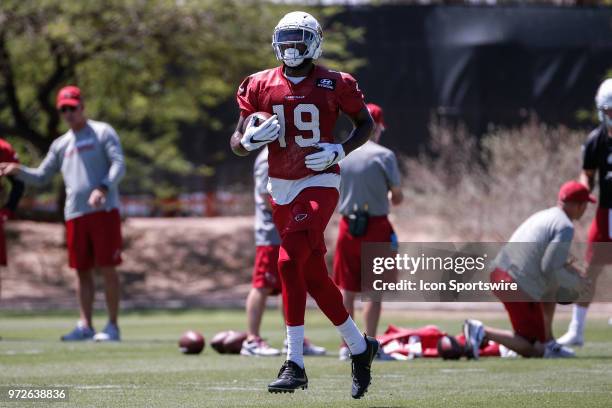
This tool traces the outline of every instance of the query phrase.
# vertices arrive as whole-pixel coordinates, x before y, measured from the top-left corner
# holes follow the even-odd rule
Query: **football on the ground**
[[[198,332],[191,330],[187,330],[181,337],[179,341],[179,348],[183,354],[197,354],[201,353],[205,346],[205,340],[202,334]]]
[[[266,120],[272,116],[270,113],[261,111],[260,112],[256,112],[250,115],[243,121],[242,126],[241,132],[243,133],[245,132],[247,127],[251,122],[252,118],[255,117],[256,119],[254,123],[255,126],[259,126],[262,122]]]
[[[216,351],[221,354],[227,353],[226,352],[226,351],[223,344],[226,338],[230,333],[230,331],[223,331],[218,333],[212,338],[211,343],[211,347]]]
[[[464,349],[457,341],[454,337],[446,335],[439,339],[437,345],[437,349],[439,356],[446,360],[457,360],[461,358],[464,354]]]
[[[241,350],[243,341],[247,339],[247,332],[242,332],[232,331],[230,330],[227,336],[223,341],[223,345],[225,353],[232,354],[239,354]]]

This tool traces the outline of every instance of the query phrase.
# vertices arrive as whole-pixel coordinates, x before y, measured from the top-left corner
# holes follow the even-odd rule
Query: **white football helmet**
[[[295,11],[287,14],[281,19],[275,28],[272,38],[272,44],[276,57],[286,65],[290,67],[295,67],[300,65],[305,59],[310,58],[316,60],[322,53],[322,43],[323,39],[321,26],[313,16],[305,12]]]
[[[612,109],[612,78],[609,78],[603,81],[598,90],[595,98],[596,106],[598,113],[600,121],[608,127],[612,127],[612,118],[604,113],[604,110]]]

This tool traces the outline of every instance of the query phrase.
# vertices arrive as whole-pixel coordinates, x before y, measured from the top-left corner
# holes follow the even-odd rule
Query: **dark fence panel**
[[[368,100],[379,104],[384,108],[388,129],[384,143],[401,152],[413,154],[428,140],[428,122],[432,116],[465,123],[471,132],[477,135],[482,134],[490,124],[511,126],[521,124],[532,112],[547,123],[559,123],[574,127],[591,127],[590,123],[578,122],[576,112],[581,109],[593,109],[595,90],[608,70],[612,69],[612,8],[601,7],[507,6],[387,6],[350,7],[336,17],[339,22],[366,28],[364,43],[352,45],[353,54],[369,62],[355,74]],[[207,181],[217,186],[237,182],[250,183],[252,161],[234,157],[229,150],[227,140],[232,131],[238,112],[234,101],[230,100],[216,111],[226,124],[221,132],[200,132],[197,136],[199,140],[190,151],[193,161],[212,163],[218,171]],[[185,142],[194,137],[194,133],[186,131]],[[346,130],[347,120],[337,130]]]
[[[533,113],[546,122],[577,126],[590,126],[577,121],[576,112],[580,109],[592,109],[595,90],[608,70],[612,69],[612,8],[577,8],[542,6],[504,6],[484,7],[462,6],[391,6],[351,8],[337,17],[344,24],[366,27],[365,43],[352,47],[356,56],[367,59],[369,63],[356,74],[368,100],[379,103],[385,110],[389,130],[385,143],[407,153],[414,153],[428,137],[427,126],[432,114],[466,123],[473,133],[482,134],[489,124],[516,125]]]

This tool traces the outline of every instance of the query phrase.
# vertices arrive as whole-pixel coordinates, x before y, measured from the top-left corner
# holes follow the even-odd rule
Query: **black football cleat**
[[[366,350],[360,354],[351,356],[352,364],[352,387],[351,394],[354,399],[360,399],[367,391],[371,381],[371,364],[378,352],[380,345],[377,340],[364,334],[364,338],[366,342]]]
[[[277,379],[268,385],[268,391],[272,393],[293,393],[295,389],[301,388],[302,390],[307,389],[308,385],[308,379],[305,370],[292,361],[288,360],[285,361],[280,370]]]

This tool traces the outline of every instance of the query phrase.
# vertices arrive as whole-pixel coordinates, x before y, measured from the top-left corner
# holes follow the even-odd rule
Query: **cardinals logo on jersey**
[[[299,213],[301,214],[297,214],[294,216],[294,220],[298,222],[304,221],[308,216],[308,214],[304,213]]]

